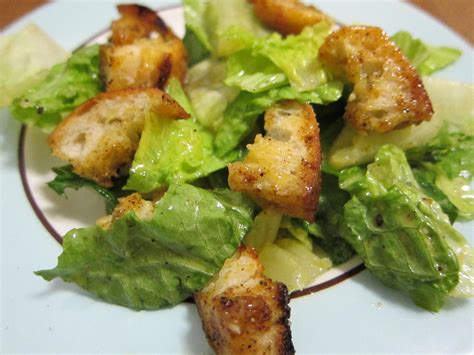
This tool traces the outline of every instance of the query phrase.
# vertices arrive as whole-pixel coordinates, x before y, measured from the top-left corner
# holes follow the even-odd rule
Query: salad
[[[62,195],[67,188],[91,187],[105,197],[109,215],[92,227],[73,230],[64,237],[64,251],[55,269],[37,272],[46,279],[57,277],[76,283],[106,300],[136,309],[155,309],[176,304],[209,285],[242,242],[255,249],[268,277],[296,290],[307,287],[317,275],[357,254],[377,279],[408,294],[416,304],[430,311],[439,311],[448,296],[472,296],[472,249],[451,224],[458,218],[472,219],[472,198],[468,189],[472,172],[472,107],[453,118],[446,103],[436,99],[438,80],[422,78],[436,115],[420,119],[428,122],[387,131],[361,129],[345,115],[359,84],[350,80],[352,73],[333,66],[317,52],[319,47],[328,50],[332,20],[327,17],[313,26],[307,25],[297,34],[280,35],[267,28],[273,26],[258,16],[248,2],[232,2],[233,11],[219,7],[217,3],[184,2],[187,30],[182,49],[179,39],[163,25],[156,40],[164,50],[150,54],[149,61],[180,63],[186,50],[190,67],[187,73],[170,71],[166,77],[147,72],[143,77],[167,92],[166,99],[156,97],[156,91],[130,90],[120,97],[99,93],[116,91],[113,64],[127,45],[149,49],[143,37],[130,43],[114,43],[114,27],[110,45],[82,47],[66,61],[31,79],[34,83],[11,103],[13,117],[51,133],[49,142],[54,154],[73,164],[56,168],[57,177],[48,185]],[[319,172],[303,184],[320,189],[318,211],[299,210],[301,199],[316,207],[316,202],[295,192],[296,198],[283,200],[262,194],[237,171],[255,164],[262,170],[284,148],[294,154],[299,141],[292,131],[306,106],[316,115],[320,133],[308,128],[309,135],[319,134],[318,140],[297,157],[320,163],[308,170]],[[434,48],[402,32],[391,37],[420,75],[428,75],[454,62],[461,53],[451,48]],[[273,146],[265,157],[265,140],[286,134],[276,122],[282,114],[293,117],[290,144]],[[100,154],[96,148],[110,143],[106,130],[113,130],[113,139],[127,133],[123,152]],[[93,159],[71,158],[69,145],[78,143],[87,151],[87,144],[92,144]],[[106,138],[92,143],[77,122],[78,116]],[[441,83],[446,87],[472,93],[472,86],[453,83]],[[133,7],[121,7],[122,18],[133,17]],[[141,118],[135,113],[137,105],[146,113]],[[111,147],[124,143],[119,140],[112,140]],[[322,151],[322,163],[313,157]],[[270,171],[282,168],[276,161]],[[231,20],[227,14],[240,14]],[[129,164],[123,156],[133,157]]]

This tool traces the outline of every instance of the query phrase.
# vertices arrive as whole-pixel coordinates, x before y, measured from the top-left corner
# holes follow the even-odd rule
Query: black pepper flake
[[[378,227],[382,227],[384,223],[384,222],[383,218],[381,214],[377,214],[375,217],[375,223]]]
[[[36,107],[36,111],[38,114],[42,114],[44,111],[44,107],[42,106],[38,106]]]

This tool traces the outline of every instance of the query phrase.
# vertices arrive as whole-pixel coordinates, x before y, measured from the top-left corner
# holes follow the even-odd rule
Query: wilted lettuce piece
[[[53,181],[48,182],[48,186],[58,194],[61,196],[66,196],[65,189],[70,188],[77,190],[83,187],[88,187],[95,191],[105,199],[106,209],[107,213],[111,213],[117,204],[119,195],[110,189],[104,188],[93,181],[82,177],[74,173],[70,164],[66,166],[53,168],[52,170],[57,174]]]
[[[242,50],[228,58],[227,64],[227,78],[224,80],[226,85],[239,88],[242,90],[254,93],[265,91],[277,87],[287,84],[288,80],[285,74],[268,58],[260,54],[253,53],[252,50]]]
[[[445,193],[440,189],[436,185],[436,173],[433,171],[420,166],[418,162],[416,162],[414,167],[412,167],[413,174],[418,184],[422,190],[425,194],[433,199],[439,204],[443,211],[449,218],[451,224],[455,222],[458,216],[458,208],[453,204]]]
[[[302,224],[309,234],[314,237],[315,243],[321,247],[329,256],[333,263],[337,265],[346,261],[354,255],[354,250],[344,237],[351,233],[344,218],[344,205],[350,198],[349,194],[338,186],[338,177],[323,173],[321,180],[322,185],[316,217],[314,224],[303,220]]]
[[[442,211],[438,203],[422,193],[413,175],[403,152],[397,147],[388,145],[381,148],[376,157],[375,162],[367,166],[367,170],[357,167],[346,169],[341,172],[339,181],[341,188],[349,192],[353,198],[344,207],[344,217],[352,233],[344,237],[362,258],[366,266],[375,276],[388,285],[408,293],[417,305],[431,311],[437,312],[463,276],[466,251],[461,253],[460,245],[469,249],[465,240],[451,225],[447,217]]]
[[[282,85],[288,80],[293,89],[301,92],[313,90],[329,81],[328,75],[318,59],[318,50],[329,33],[330,27],[327,23],[323,22],[317,25],[305,28],[300,34],[288,36],[284,38],[277,32],[268,37],[262,38],[255,38],[247,43],[247,48],[229,57],[228,72],[226,84],[239,87],[243,90],[254,92],[259,92]]]
[[[54,269],[35,272],[48,281],[60,276],[64,281],[75,283],[106,301],[135,309],[157,309],[179,303],[206,285],[213,275],[218,272],[225,260],[234,253],[252,222],[252,204],[239,193],[227,191],[213,192],[186,185],[173,185],[156,205],[152,221],[142,221],[133,212],[129,212],[111,225],[110,229],[105,230],[98,226],[72,230],[64,236],[63,251],[58,260],[58,264]]]
[[[429,75],[446,67],[458,60],[462,53],[460,50],[454,48],[444,47],[436,47],[428,45],[419,39],[412,37],[411,34],[405,31],[400,31],[391,37],[392,41],[396,43],[397,45],[421,75]]]
[[[310,284],[319,275],[332,266],[332,262],[324,251],[317,247],[314,247],[306,231],[297,224],[296,220],[286,217],[282,217],[281,213],[271,209],[267,209],[261,211],[255,218],[251,229],[244,239],[244,243],[257,251],[260,261],[264,267],[265,275],[274,280],[284,283],[290,291],[302,289]]]
[[[330,150],[328,160],[331,166],[339,170],[346,167],[372,162],[377,151],[385,144],[393,144],[404,150],[424,146],[433,140],[447,123],[449,131],[460,131],[472,136],[474,129],[474,112],[473,107],[474,85],[458,82],[448,81],[435,78],[424,77],[423,82],[433,105],[434,113],[430,121],[385,133],[371,133],[364,135],[357,132],[349,125],[345,125]]]
[[[208,57],[210,53],[203,45],[199,40],[195,33],[188,27],[186,27],[185,35],[183,39],[183,43],[186,48],[188,56],[188,65],[191,66],[196,64]]]
[[[135,155],[125,189],[146,193],[164,187],[173,183],[180,183],[193,181],[225,167],[227,163],[237,158],[240,152],[233,151],[221,158],[217,157],[214,151],[214,134],[198,123],[195,117],[190,103],[180,85],[177,81],[172,81],[167,89],[171,96],[178,101],[185,110],[192,115],[190,119],[182,120],[175,120],[149,115],[145,119],[144,127],[137,151]]]
[[[336,101],[341,97],[343,86],[341,82],[333,82],[323,85],[310,92],[298,92],[290,86],[285,86],[254,94],[248,92],[242,91],[233,102],[229,104],[224,112],[223,119],[217,131],[215,143],[215,148],[218,155],[223,156],[233,149],[251,132],[255,125],[258,116],[275,103],[281,100],[290,99],[294,99],[304,103],[315,103],[322,104]]]
[[[209,59],[201,62],[191,68],[188,72],[185,89],[196,115],[197,120],[206,128],[214,129],[218,127],[222,120],[223,113],[229,103],[233,101],[239,93],[239,89],[227,86],[224,82],[226,75],[226,61],[214,59]]]
[[[412,149],[407,152],[407,157],[412,165],[416,166],[419,171],[426,176],[430,175],[435,185],[449,200],[455,207],[459,216],[465,219],[474,219],[474,192],[471,187],[471,182],[474,175],[474,136],[470,136],[460,132],[450,132],[445,127],[438,135],[435,139],[425,146]]]
[[[224,7],[221,0],[198,1],[196,0],[184,0],[184,9],[186,26],[192,30],[201,43],[203,47],[210,51],[213,56],[218,57],[226,57],[245,47],[256,37],[267,35],[269,33],[258,20],[253,12],[252,4],[245,0],[237,0],[227,1]]]
[[[30,86],[41,79],[47,73],[45,70],[58,63],[66,60],[69,55],[67,51],[62,48],[35,24],[28,24],[18,32],[13,34],[0,35],[0,70],[0,107],[9,105],[14,98],[20,95]]]
[[[99,77],[99,45],[94,45],[87,47],[83,47],[76,52],[64,63],[53,66],[45,77],[40,81],[31,87],[19,97],[14,100],[11,107],[13,117],[20,121],[29,125],[38,127],[46,132],[52,131],[60,121],[76,107],[88,99],[96,95],[101,89],[101,83]]]

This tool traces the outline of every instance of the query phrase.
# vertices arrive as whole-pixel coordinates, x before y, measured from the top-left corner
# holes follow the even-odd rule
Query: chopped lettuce
[[[245,244],[254,248],[258,253],[260,261],[264,267],[265,274],[272,279],[284,283],[290,291],[302,289],[310,284],[319,275],[332,266],[332,262],[324,251],[313,245],[306,231],[297,224],[296,220],[285,217],[275,210],[268,209],[260,212],[255,218],[251,229],[244,239]]]
[[[288,80],[286,76],[268,57],[255,53],[251,50],[246,49],[238,52],[230,57],[227,62],[227,77],[224,83],[229,86],[238,88],[242,90],[257,93],[288,84]]]
[[[106,301],[135,309],[157,309],[179,303],[206,285],[215,273],[218,272],[225,260],[233,254],[252,223],[253,205],[239,193],[235,193],[227,190],[213,192],[197,188],[190,185],[172,185],[162,199],[156,203],[153,218],[149,221],[140,220],[133,212],[129,212],[113,223],[109,229],[105,230],[98,226],[72,230],[64,236],[63,251],[58,260],[58,264],[54,269],[39,271],[35,273],[48,281],[58,277],[67,282],[73,282]]]
[[[0,107],[9,105],[14,98],[20,95],[30,86],[43,78],[49,68],[58,63],[66,60],[69,54],[35,24],[28,24],[17,33],[4,35],[0,35],[0,70]]]
[[[469,263],[468,255],[471,251],[464,238],[451,225],[437,202],[423,194],[419,188],[403,152],[395,146],[387,145],[382,147],[376,155],[374,163],[368,165],[366,169],[354,167],[343,170],[340,175],[340,187],[350,193],[352,197],[344,206],[344,218],[352,233],[343,236],[362,258],[367,268],[385,284],[408,293],[417,305],[431,311],[437,312],[442,306],[447,296],[451,294],[461,278],[465,278],[465,264]],[[461,289],[465,291],[469,289],[469,282]]]
[[[79,49],[64,63],[53,66],[45,77],[27,90],[19,97],[14,100],[11,107],[13,117],[26,124],[38,127],[46,132],[52,131],[61,120],[75,108],[88,99],[96,95],[101,89],[101,82],[99,76],[99,45],[94,45]]]
[[[306,27],[299,35],[291,35],[284,38],[277,33],[265,38],[256,38],[249,43],[249,47],[232,55],[229,59],[229,72],[225,84],[237,86],[246,91],[259,92],[285,84],[288,80],[292,87],[298,91],[310,91],[328,82],[328,75],[318,59],[318,49],[330,31],[330,27],[326,22],[310,27]]]
[[[68,187],[77,190],[83,187],[88,187],[96,192],[104,198],[107,213],[111,213],[117,204],[119,197],[124,196],[125,192],[120,189],[120,184],[110,189],[102,187],[93,181],[80,176],[74,173],[71,165],[64,166],[51,169],[57,174],[53,181],[48,182],[48,186],[58,194],[58,195],[67,197],[65,191]]]
[[[336,101],[341,97],[343,86],[341,82],[332,82],[322,85],[310,92],[298,92],[290,86],[286,86],[269,90],[261,93],[254,94],[246,91],[242,91],[233,102],[228,105],[224,113],[222,122],[217,131],[215,142],[215,148],[218,156],[223,156],[236,147],[253,129],[259,115],[276,102],[287,99],[294,99],[303,102],[315,103],[322,104]]]
[[[187,76],[187,82],[185,88],[187,94],[195,112],[196,117],[200,124],[207,128],[214,130],[218,127],[222,120],[223,113],[229,103],[233,101],[239,93],[239,89],[227,86],[223,83],[226,76],[226,62],[222,60],[209,59],[201,62],[190,69]]]
[[[474,85],[434,78],[424,77],[423,82],[433,104],[434,114],[430,121],[385,133],[376,133],[362,134],[357,132],[349,125],[345,125],[330,149],[328,160],[331,166],[338,169],[371,162],[379,148],[386,144],[393,144],[404,150],[425,146],[437,136],[443,127],[447,124],[450,131],[460,131],[470,135],[474,135],[474,108],[473,104],[474,90]]]
[[[183,0],[186,25],[194,34],[195,38],[200,41],[202,47],[207,49],[214,57],[226,57],[247,46],[255,36],[263,36],[268,34],[268,32],[257,19],[253,12],[252,4],[245,0],[238,0],[228,1],[224,7],[220,0],[199,1],[195,0]]]
[[[344,219],[344,204],[350,199],[350,195],[345,191],[341,190],[338,185],[338,178],[328,174],[322,173],[322,187],[314,224],[306,221],[302,222],[304,227],[310,235],[314,237],[314,241],[318,245],[327,253],[334,264],[340,264],[346,261],[354,254],[354,250],[348,242],[343,238],[351,233]]]
[[[392,41],[396,43],[397,45],[421,75],[430,75],[450,65],[459,59],[462,53],[460,50],[454,48],[444,47],[436,47],[428,45],[419,39],[414,37],[409,33],[405,31],[400,31],[391,37]]]
[[[456,208],[456,214],[465,219],[474,219],[474,192],[471,187],[471,182],[474,175],[474,136],[469,136],[460,132],[450,132],[444,128],[437,137],[425,146],[412,149],[407,152],[407,157],[412,165],[416,166],[418,171],[426,177],[431,175],[431,181],[435,186]],[[441,204],[442,207],[447,204]],[[446,211],[446,207],[442,209]]]
[[[175,120],[150,114],[145,119],[145,123],[138,149],[135,155],[125,189],[138,191],[144,193],[165,187],[173,183],[180,183],[193,181],[225,167],[228,162],[236,159],[239,155],[239,151],[232,151],[221,159],[215,155],[213,143],[214,139],[213,133],[205,128],[196,120],[190,103],[178,82],[174,81],[170,85],[168,89],[170,93],[192,117],[184,120]]]

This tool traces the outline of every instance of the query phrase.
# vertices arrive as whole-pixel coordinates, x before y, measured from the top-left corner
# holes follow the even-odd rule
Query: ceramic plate
[[[68,192],[69,200],[56,196],[44,183],[54,178],[50,168],[65,164],[51,157],[43,134],[35,129],[23,129],[4,108],[0,117],[1,185],[0,207],[1,225],[1,351],[35,353],[105,353],[213,353],[208,346],[194,305],[182,304],[167,310],[137,312],[102,302],[74,285],[66,284],[59,280],[48,283],[33,274],[34,270],[53,267],[62,247],[56,240],[69,229],[93,224],[98,217],[104,214],[103,203],[98,197],[86,190]],[[312,294],[291,299],[291,319],[294,344],[298,353],[411,352],[472,352],[472,319],[473,301],[450,300],[440,314],[433,314],[416,307],[409,298],[383,286],[359,266],[360,261],[356,258],[315,280]],[[333,1],[316,1],[317,6],[343,23],[371,24],[382,27],[390,34],[403,29],[433,45],[448,45],[462,49],[464,54],[454,66],[436,75],[443,78],[472,82],[473,52],[469,45],[439,22],[405,3],[394,1]],[[35,22],[64,47],[71,50],[86,42],[105,40],[108,24],[118,16],[112,2],[55,2],[44,6],[12,25],[6,32],[17,30],[29,22]],[[184,22],[180,5],[174,1],[143,2],[151,8],[162,9],[161,15],[179,35],[184,35]],[[473,224],[457,224],[458,229],[473,243]]]

